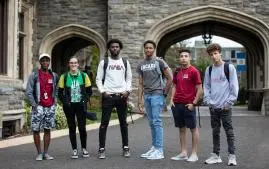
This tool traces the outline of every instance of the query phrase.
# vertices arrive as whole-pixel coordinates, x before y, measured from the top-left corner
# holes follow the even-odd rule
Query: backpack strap
[[[224,71],[226,78],[230,84],[229,71],[229,63],[226,63],[225,61],[224,66]],[[209,66],[209,78],[211,79],[212,66],[213,65]]]
[[[104,84],[105,79],[106,75],[106,71],[108,64],[108,57],[105,57],[104,60],[103,70],[104,74],[103,72],[102,84]]]
[[[230,84],[229,71],[229,63],[226,63],[225,61],[224,67],[224,71],[226,78]]]
[[[160,76],[161,82],[161,86],[164,87],[163,77],[162,76],[162,72],[160,68],[159,62],[156,58],[155,61],[155,63],[157,71]]]

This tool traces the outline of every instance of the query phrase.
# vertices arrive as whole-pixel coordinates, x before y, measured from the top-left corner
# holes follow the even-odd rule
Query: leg
[[[219,155],[220,147],[220,129],[221,125],[220,118],[220,112],[218,111],[210,110],[211,116],[211,123],[213,139],[213,153],[217,154],[218,155]]]
[[[55,122],[54,118],[55,112],[55,105],[53,105],[49,108],[45,107],[43,109],[45,113],[44,131],[44,139],[43,137],[44,143],[44,154],[47,153],[50,143],[51,139],[51,134],[50,129],[54,128],[55,126]]]
[[[196,126],[196,109],[190,110],[186,107],[185,108],[184,118],[186,123],[187,128],[190,128],[192,136],[192,154],[196,156],[197,155],[198,145],[199,135],[199,131],[197,127]]]
[[[127,118],[127,102],[126,98],[122,98],[116,101],[116,107],[119,120],[120,124],[120,128],[122,137],[122,147],[127,146],[128,146],[128,126],[126,118]]]
[[[84,107],[83,104],[79,103],[76,103],[75,109],[75,113],[77,118],[77,122],[80,136],[81,146],[82,148],[86,149],[87,136],[86,127],[86,116],[84,111]]]
[[[229,154],[235,154],[234,135],[232,123],[232,115],[231,110],[227,111],[223,111],[221,114],[221,117],[224,129],[227,137],[228,149]]]
[[[184,127],[185,128],[181,128],[179,129],[180,133],[180,147],[181,153],[180,154],[188,155],[187,154],[187,141],[186,132],[186,128]]]
[[[33,132],[33,137],[35,146],[39,155],[40,154],[42,153],[41,149],[40,136],[40,129],[42,129],[44,127],[43,120],[45,117],[43,110],[43,107],[41,106],[37,106],[36,109],[32,109],[31,118],[31,125]]]
[[[153,130],[155,134],[154,140],[155,138],[155,143],[156,149],[157,149],[161,152],[163,152],[163,131],[162,120],[160,115],[162,111],[163,105],[163,101],[164,97],[161,95],[154,95],[156,96],[151,96],[150,103],[151,101],[152,115],[152,120]]]
[[[192,154],[197,154],[198,150],[198,146],[199,136],[199,132],[198,128],[193,128],[195,129],[191,129],[192,135]]]
[[[69,136],[72,148],[73,149],[77,149],[76,132],[75,115],[73,104],[70,105],[72,106],[63,106],[63,109],[66,116],[69,130]]]
[[[113,100],[112,102],[111,98],[102,98],[102,112],[101,123],[99,129],[99,149],[101,148],[105,148],[106,136],[107,129],[111,115],[112,110],[113,106]]]
[[[47,153],[49,145],[50,145],[51,135],[50,129],[44,129],[44,139],[43,137],[44,141],[44,154]]]
[[[152,142],[152,146],[156,147],[154,146],[156,146],[155,139],[155,132],[154,134],[152,119],[153,119],[152,114],[152,110],[150,98],[150,95],[144,95],[144,104],[146,112],[146,115],[149,122],[150,130],[151,128]]]
[[[33,133],[34,143],[36,147],[38,154],[41,154],[41,150],[40,139],[40,132],[38,131],[34,131]]]

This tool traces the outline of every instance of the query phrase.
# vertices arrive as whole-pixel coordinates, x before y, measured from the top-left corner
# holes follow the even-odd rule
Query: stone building
[[[21,128],[23,124],[23,92],[29,74],[38,64],[38,53],[45,52],[52,55],[52,68],[59,72],[65,66],[67,58],[73,55],[82,49],[89,46],[97,46],[101,59],[106,52],[106,40],[113,38],[120,38],[124,44],[122,55],[130,60],[134,73],[138,62],[143,58],[143,50],[142,45],[145,40],[150,39],[157,42],[157,55],[164,56],[167,49],[176,42],[200,35],[204,31],[236,41],[244,46],[248,57],[246,62],[248,69],[247,73],[249,96],[249,109],[255,109],[262,110],[263,114],[269,114],[269,99],[268,95],[269,79],[269,69],[268,65],[269,47],[269,1],[249,0],[234,0],[230,1],[222,0],[180,0],[106,0],[0,0],[0,7],[0,121],[0,131],[3,127],[14,130]],[[136,72],[134,78],[134,91],[136,88]]]

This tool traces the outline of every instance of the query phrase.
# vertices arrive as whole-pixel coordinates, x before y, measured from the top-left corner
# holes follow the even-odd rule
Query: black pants
[[[211,117],[211,123],[213,138],[213,153],[219,154],[220,150],[220,135],[221,121],[227,137],[228,148],[228,152],[231,154],[235,154],[234,135],[232,123],[232,114],[231,109],[227,111],[216,109],[210,109]]]
[[[111,115],[112,109],[115,107],[117,111],[118,117],[120,123],[120,127],[122,138],[122,147],[127,146],[128,146],[128,125],[126,121],[127,115],[127,111],[126,113],[127,107],[127,99],[120,96],[111,95],[110,97],[103,97],[102,100],[102,111],[101,124],[99,130],[99,148],[105,148],[106,136],[107,129]]]
[[[75,116],[77,117],[77,121],[80,137],[81,142],[81,146],[82,148],[86,148],[87,135],[86,128],[86,118],[84,110],[84,107],[82,103],[71,103],[71,106],[63,106],[63,109],[66,116],[69,129],[69,135],[72,147],[72,149],[77,149],[76,132],[76,127]]]

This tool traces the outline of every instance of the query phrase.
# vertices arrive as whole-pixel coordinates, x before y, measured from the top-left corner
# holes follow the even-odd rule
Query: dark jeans
[[[87,135],[86,128],[86,116],[84,111],[84,107],[82,103],[71,103],[71,105],[69,106],[63,106],[63,109],[66,116],[69,129],[69,135],[72,147],[72,149],[77,149],[76,132],[76,128],[75,115],[77,118],[77,122],[80,136],[81,146],[82,148],[86,148]]]
[[[111,118],[112,109],[115,107],[117,111],[118,117],[120,123],[120,127],[122,139],[122,147],[127,146],[128,146],[128,125],[126,121],[127,115],[127,111],[126,113],[127,107],[127,99],[125,98],[121,98],[121,96],[113,95],[110,96],[112,97],[103,97],[102,100],[102,112],[101,123],[99,129],[99,148],[105,148],[106,136],[107,128],[109,124],[110,116]]]
[[[220,135],[221,121],[227,137],[228,148],[228,152],[231,154],[235,154],[235,149],[234,140],[235,140],[232,123],[232,113],[231,109],[227,111],[226,111],[219,109],[210,109],[211,119],[211,123],[213,138],[213,153],[219,154],[220,150]]]

